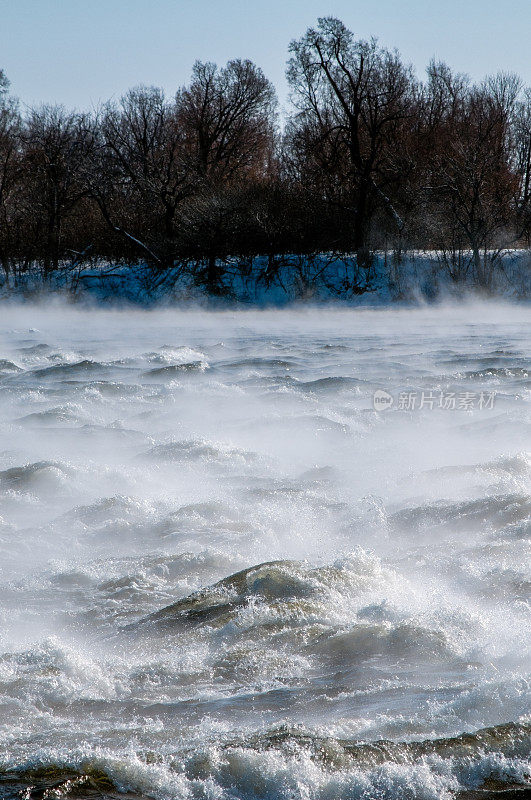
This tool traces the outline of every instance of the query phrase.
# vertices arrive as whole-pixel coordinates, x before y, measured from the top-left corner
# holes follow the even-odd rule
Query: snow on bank
[[[216,289],[216,302],[223,299],[227,304],[260,306],[281,306],[300,301],[326,302],[339,301],[343,303],[367,306],[386,305],[395,302],[421,302],[466,296],[479,291],[470,254],[461,254],[461,264],[450,264],[437,251],[421,252],[409,252],[399,262],[390,254],[378,253],[369,272],[357,267],[355,257],[334,255],[258,257],[246,260],[230,259],[219,263],[220,279]],[[131,304],[145,307],[162,304],[212,302],[205,289],[201,265],[179,265],[161,272],[144,264],[128,265],[98,263],[73,266],[65,264],[44,279],[40,270],[35,268],[16,276],[12,274],[0,284],[0,300],[34,298],[51,293],[66,295],[75,300],[109,304]],[[527,250],[506,251],[494,264],[489,290],[495,295],[520,300],[531,298],[531,252]]]

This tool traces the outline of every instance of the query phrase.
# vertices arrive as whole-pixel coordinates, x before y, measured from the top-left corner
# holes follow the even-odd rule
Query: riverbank
[[[396,304],[414,304],[489,295],[514,300],[525,300],[531,297],[531,253],[526,250],[512,250],[494,260],[480,283],[473,267],[471,254],[464,253],[455,259],[436,251],[409,253],[398,260],[391,254],[377,253],[369,270],[358,268],[355,257],[334,255],[257,257],[250,260],[229,259],[217,262],[216,283],[208,282],[204,264],[191,262],[160,270],[141,263],[135,265],[99,263],[63,264],[45,277],[41,269],[33,267],[7,277],[0,286],[0,299],[4,301],[62,296],[72,301],[91,304],[150,306],[180,304],[267,307],[281,307],[300,302],[335,303],[369,307]]]

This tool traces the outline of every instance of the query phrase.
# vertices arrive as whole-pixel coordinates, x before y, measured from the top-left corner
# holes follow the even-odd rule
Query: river
[[[120,793],[158,798],[286,799],[525,797],[530,777],[529,601],[531,449],[530,308],[488,302],[458,306],[371,310],[304,308],[279,311],[120,311],[80,309],[59,304],[3,306],[0,312],[0,798],[112,797]]]

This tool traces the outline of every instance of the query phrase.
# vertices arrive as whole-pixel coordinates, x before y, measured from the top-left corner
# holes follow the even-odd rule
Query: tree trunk
[[[44,272],[47,277],[51,271],[58,268],[59,256],[59,226],[55,217],[52,217],[49,221],[47,226],[45,251],[44,260]]]
[[[477,281],[478,285],[482,288],[486,288],[485,283],[485,276],[479,246],[475,240],[473,240],[472,244],[473,260],[475,268]]]
[[[216,259],[215,255],[209,255],[207,262],[206,279],[207,289],[209,293],[214,295],[220,293],[220,277],[219,270],[216,263]]]
[[[372,264],[372,257],[369,247],[369,223],[368,200],[368,187],[362,184],[359,191],[355,215],[354,234],[354,249],[356,253],[358,266],[368,271]]]
[[[10,270],[10,266],[9,259],[6,253],[3,251],[1,254],[0,259],[2,266],[6,279],[6,281],[9,281]]]

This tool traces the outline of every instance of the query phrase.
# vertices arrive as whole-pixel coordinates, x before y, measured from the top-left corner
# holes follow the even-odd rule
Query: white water
[[[518,786],[528,779],[529,661],[529,560],[531,448],[530,314],[526,307],[488,305],[389,311],[322,310],[269,312],[87,312],[60,307],[5,307],[0,310],[0,498],[0,769],[24,771],[35,765],[65,765],[81,773],[101,768],[118,788],[161,798],[446,798],[459,789],[482,787],[487,779]],[[512,722],[519,725],[489,744],[415,754],[406,743],[454,736]],[[398,393],[443,392],[474,393],[473,408],[398,410]],[[399,755],[375,756],[352,751],[354,744],[383,739],[402,743]],[[395,397],[393,409],[375,413],[371,396],[381,388]],[[496,393],[493,408],[479,408],[479,393]],[[140,621],[190,595],[189,601],[145,622]],[[217,582],[254,567],[232,581]]]

